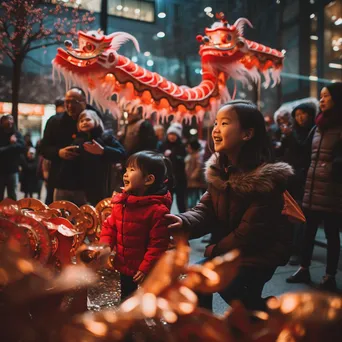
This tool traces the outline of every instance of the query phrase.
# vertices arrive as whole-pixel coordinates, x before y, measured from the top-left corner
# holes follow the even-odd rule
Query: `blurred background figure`
[[[272,116],[267,115],[264,117],[265,123],[266,131],[272,143],[273,148],[275,148],[277,144],[277,139],[276,135],[277,127],[274,122]]]
[[[2,116],[0,120],[0,201],[3,200],[5,189],[7,189],[7,196],[16,201],[16,188],[21,154],[25,152],[25,144],[22,136],[16,128],[13,117],[13,116],[8,114]]]
[[[282,111],[277,111],[274,115],[275,128],[272,134],[273,138],[273,146],[275,151],[275,155],[277,159],[278,160],[282,160],[282,150],[279,150],[279,149],[281,145],[281,140],[283,136],[287,134],[287,131],[292,130],[293,120],[291,116],[291,112],[290,112],[286,110],[280,110]]]
[[[145,150],[150,150],[155,151],[157,147],[157,138],[151,122],[146,119],[142,118],[142,108],[134,106],[128,106],[126,110],[128,114],[127,119],[128,123],[125,127],[124,131],[119,134],[121,143],[124,147],[128,157],[133,154],[140,151]]]
[[[31,133],[27,133],[24,135],[25,151],[26,149],[25,153],[26,152],[28,151],[30,147],[33,147],[33,143],[31,137]]]
[[[203,194],[206,188],[206,184],[204,178],[204,174],[203,167],[204,169],[203,157],[203,153],[201,153],[202,146],[197,139],[192,139],[187,143],[186,147],[188,154],[185,159],[185,167],[187,179],[187,199],[188,209],[192,208],[196,205]]]
[[[282,125],[281,129],[282,133],[280,141],[280,145],[277,150],[277,155],[280,160],[286,162],[292,166],[295,172],[293,176],[289,178],[288,186],[287,189],[301,207],[302,202],[307,172],[310,165],[311,157],[311,146],[314,130],[313,131],[316,110],[312,105],[303,103],[294,108],[291,114],[293,121],[293,125]],[[293,251],[289,263],[292,265],[298,265],[300,262],[299,257],[304,230],[304,224],[295,224],[294,234]]]
[[[185,170],[185,163],[186,151],[185,146],[182,142],[182,124],[178,123],[172,123],[168,129],[167,132],[165,141],[161,144],[159,148],[159,152],[163,154],[171,160],[172,164],[173,171],[175,179],[175,186],[173,191],[176,196],[176,201],[179,212],[183,212],[186,211],[186,200],[187,182]]]
[[[38,199],[40,199],[39,185],[37,171],[38,164],[38,160],[36,157],[36,148],[30,147],[25,155],[22,156],[20,176],[19,179],[20,179],[21,187],[20,191],[24,193],[24,197],[31,197],[32,199],[34,193],[38,193]]]
[[[65,108],[65,98],[63,97],[57,97],[55,101],[56,114],[60,114],[64,113],[66,109]]]
[[[155,134],[157,138],[157,149],[159,149],[159,148],[165,139],[165,129],[163,125],[155,125],[154,128]]]

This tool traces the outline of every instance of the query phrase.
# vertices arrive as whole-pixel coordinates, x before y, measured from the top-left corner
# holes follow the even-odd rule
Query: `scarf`
[[[320,130],[325,130],[331,127],[336,126],[342,125],[342,113],[340,113],[336,110],[332,109],[324,112],[319,113],[315,120],[316,125],[317,125]]]

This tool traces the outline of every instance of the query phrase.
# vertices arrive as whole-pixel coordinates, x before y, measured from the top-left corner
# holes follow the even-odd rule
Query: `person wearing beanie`
[[[288,185],[287,189],[300,206],[302,203],[307,172],[310,165],[311,157],[311,145],[314,131],[316,108],[312,105],[305,103],[303,103],[294,108],[291,114],[294,123],[290,126],[282,127],[282,135],[280,141],[280,145],[277,151],[281,161],[286,162],[292,166],[295,172],[289,179]],[[292,256],[289,261],[289,265],[298,265],[300,261],[299,255],[301,250],[302,238],[305,224],[301,223],[296,223],[294,226],[294,235]]]
[[[167,131],[167,135],[171,134],[175,134],[180,140],[182,137],[182,125],[179,123],[175,123],[171,124]]]
[[[326,273],[319,286],[321,290],[336,291],[336,283],[335,276],[339,260],[340,250],[340,241],[339,230],[342,224],[342,82],[328,85],[321,90],[320,107],[321,111],[315,120],[316,128],[313,136],[311,152],[311,163],[307,175],[303,203],[303,208],[307,221],[307,225],[304,236],[302,250],[302,259],[300,268],[290,277],[286,281],[290,283],[308,283],[311,281],[309,268],[313,252],[315,238],[319,225],[323,223],[327,241],[327,262]]]
[[[182,125],[179,123],[172,123],[168,129],[166,139],[159,147],[159,152],[163,154],[171,160],[175,179],[175,186],[173,191],[176,196],[176,201],[179,212],[183,212],[186,211],[186,196],[187,182],[185,170],[185,163],[186,151],[185,146],[182,142]]]

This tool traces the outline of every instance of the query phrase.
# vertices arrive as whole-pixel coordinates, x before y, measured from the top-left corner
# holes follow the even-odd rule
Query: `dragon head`
[[[205,28],[205,36],[200,35],[195,38],[202,43],[199,53],[204,60],[211,60],[216,57],[229,57],[231,61],[234,56],[238,59],[249,50],[243,34],[244,25],[246,24],[251,27],[253,27],[249,20],[244,18],[238,19],[233,25],[229,25],[222,12],[217,14],[216,13],[216,18],[220,19],[220,21],[214,23],[211,28]]]
[[[105,54],[112,54],[112,58],[113,62],[117,56],[116,52],[122,44],[131,39],[139,52],[139,45],[134,36],[124,32],[116,32],[110,35],[104,35],[102,31],[100,30],[84,32],[80,31],[78,33],[78,48],[74,48],[73,43],[67,39],[64,43],[66,50],[59,48],[56,57],[60,64],[70,64],[79,67],[87,67],[97,62],[101,62],[101,57]]]

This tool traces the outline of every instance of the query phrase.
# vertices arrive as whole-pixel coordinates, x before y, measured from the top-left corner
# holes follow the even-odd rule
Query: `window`
[[[342,61],[341,57],[342,49],[342,3],[338,1],[333,1],[324,7],[324,44],[325,42],[324,51],[324,60],[325,64],[324,77],[325,78],[330,80],[341,81],[342,77]]]
[[[317,72],[318,52],[318,38],[319,40],[317,29],[317,14],[313,12],[310,16],[311,25],[310,38],[310,76],[314,78],[317,77]],[[310,96],[316,98],[318,93],[318,82],[314,81],[310,81]]]
[[[108,14],[124,18],[153,23],[155,20],[155,5],[154,1],[149,1],[127,0],[108,0]]]
[[[100,12],[101,10],[101,0],[55,0],[51,0],[49,1],[53,4],[57,4],[64,3],[66,6],[71,7],[79,7],[86,10],[96,12]],[[47,2],[48,2],[48,1],[44,1]]]

